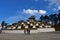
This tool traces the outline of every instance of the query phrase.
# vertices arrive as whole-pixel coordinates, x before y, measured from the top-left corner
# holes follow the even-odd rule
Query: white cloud
[[[44,10],[39,10],[39,13],[42,14],[46,14],[46,11]]]
[[[27,17],[20,15],[15,15],[17,16],[12,16],[8,18],[7,19],[8,23],[9,21],[12,22],[12,21],[15,22],[19,20],[29,19]]]
[[[50,11],[52,9],[54,11],[56,11],[60,9],[60,0],[43,0],[49,2],[48,7],[47,7]],[[53,8],[53,7],[54,7],[55,8]]]
[[[58,10],[60,10],[60,6],[59,5]]]
[[[8,20],[14,20],[19,18],[19,16],[12,16],[7,19]]]
[[[53,3],[54,5],[54,3],[58,5],[60,5],[60,0],[50,0],[52,4]]]
[[[57,7],[59,8],[54,8],[51,10],[56,11],[60,10],[60,6]]]
[[[44,10],[38,10],[26,9],[28,10],[24,9],[23,8],[23,13],[35,15],[33,14],[46,14],[46,11]]]
[[[38,10],[26,9],[28,10],[24,9],[23,8],[23,12],[27,14],[33,14],[38,13]]]
[[[44,1],[49,1],[51,3],[48,5],[52,5],[55,4],[60,5],[60,0],[46,0]]]
[[[14,20],[12,21],[16,20],[21,19],[21,20],[26,19],[28,18],[25,16],[22,15],[24,14],[29,14],[33,15],[40,14],[46,14],[46,11],[44,10],[37,10],[27,9],[23,9],[23,13],[21,16],[20,12],[18,12],[19,14],[15,16],[10,16],[12,17],[7,18],[7,22],[8,21]],[[21,11],[21,13],[22,13],[22,12]]]
[[[54,8],[51,10],[56,11],[57,11],[57,8]]]

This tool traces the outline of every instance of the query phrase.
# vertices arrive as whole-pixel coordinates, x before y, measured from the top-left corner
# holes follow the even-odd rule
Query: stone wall
[[[41,29],[34,30],[30,30],[30,33],[34,33],[45,32],[55,32],[55,28],[39,28]],[[2,32],[7,33],[24,33],[24,30],[2,30]]]

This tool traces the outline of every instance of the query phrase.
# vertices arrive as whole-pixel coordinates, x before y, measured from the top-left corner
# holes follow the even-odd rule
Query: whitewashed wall
[[[40,28],[36,30],[30,30],[30,33],[34,33],[45,32],[54,32],[55,30],[55,28]],[[3,30],[3,32],[8,33],[24,33],[24,30]]]
[[[24,33],[24,30],[4,30],[1,32],[8,33]],[[38,30],[30,30],[30,33],[38,33]]]
[[[2,30],[2,32],[7,33],[24,33],[24,31],[22,30]]]
[[[38,27],[38,31],[41,32],[54,32],[55,30],[55,28],[43,28],[39,29]]]

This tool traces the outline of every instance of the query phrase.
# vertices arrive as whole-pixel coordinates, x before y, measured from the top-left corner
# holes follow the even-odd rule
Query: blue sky
[[[0,24],[2,21],[6,21],[6,22],[11,24],[12,23],[16,22],[20,20],[27,20],[29,16],[30,17],[31,15],[35,15],[37,20],[38,19],[40,19],[38,18],[42,15],[48,15],[56,13],[58,13],[58,9],[60,9],[60,0],[0,0]]]

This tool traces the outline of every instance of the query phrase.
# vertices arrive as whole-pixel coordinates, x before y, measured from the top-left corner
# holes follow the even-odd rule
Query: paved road
[[[28,35],[20,34],[3,34],[5,33],[0,34],[0,40],[60,40],[60,32],[54,32],[50,33],[41,33]]]

